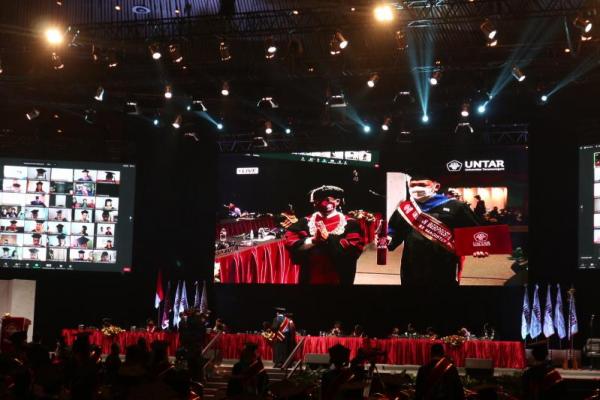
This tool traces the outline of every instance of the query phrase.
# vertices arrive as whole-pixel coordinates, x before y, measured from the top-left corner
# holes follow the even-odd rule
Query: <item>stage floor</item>
[[[520,273],[516,273],[511,269],[513,261],[508,259],[509,255],[492,255],[483,259],[478,259],[471,257],[466,258],[461,281],[461,286],[485,286],[522,285],[526,283],[527,279],[526,275]],[[358,260],[357,271],[354,284],[359,285],[396,285],[400,284],[400,268],[403,246],[401,246],[393,252],[388,252],[388,260],[387,265],[383,266],[376,265],[376,250],[373,245],[369,245]]]

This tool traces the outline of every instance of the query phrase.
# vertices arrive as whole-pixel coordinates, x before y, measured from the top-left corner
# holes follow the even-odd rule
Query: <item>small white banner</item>
[[[257,167],[244,167],[242,168],[237,168],[236,170],[236,174],[239,175],[258,175],[259,173],[259,168]]]

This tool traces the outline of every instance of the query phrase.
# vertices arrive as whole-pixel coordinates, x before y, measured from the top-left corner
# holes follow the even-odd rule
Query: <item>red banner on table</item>
[[[507,225],[488,225],[454,229],[455,250],[457,255],[462,256],[471,255],[475,252],[480,251],[486,252],[490,254],[512,254],[512,244],[508,227]]]

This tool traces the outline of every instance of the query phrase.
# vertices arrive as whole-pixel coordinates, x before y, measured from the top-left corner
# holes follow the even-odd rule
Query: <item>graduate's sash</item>
[[[280,342],[281,342],[285,339],[285,335],[284,332],[288,327],[290,323],[290,319],[286,317],[285,317],[281,324],[280,325],[276,333],[276,340]]]
[[[446,373],[448,371],[452,368],[453,364],[448,358],[442,357],[436,364],[429,374],[426,380],[426,388],[428,388],[425,398],[430,398],[430,393],[433,389],[440,381]]]
[[[450,252],[455,253],[454,239],[452,231],[449,227],[437,219],[422,211],[416,202],[412,198],[401,203],[398,208],[399,213],[409,225],[427,239],[441,246]]]

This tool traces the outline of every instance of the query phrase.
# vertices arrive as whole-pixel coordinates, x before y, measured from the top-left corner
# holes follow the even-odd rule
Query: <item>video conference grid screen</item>
[[[131,265],[135,171],[134,165],[81,162],[0,159],[2,183],[0,194],[0,268],[51,269],[93,271],[120,271]]]
[[[600,269],[600,145],[588,145],[579,147],[579,248],[578,267],[582,269]]]
[[[527,152],[522,146],[509,148],[441,149],[425,157],[419,152],[399,154],[392,160],[379,160],[378,152],[364,151],[351,152],[361,162],[344,163],[344,152],[237,154],[221,154],[218,165],[218,195],[214,274],[216,283],[339,284],[341,279],[356,285],[441,285],[455,279],[460,285],[519,285],[526,282],[526,250],[528,235],[528,196],[529,186]],[[425,173],[440,183],[435,194],[442,202],[447,198],[454,200],[441,208],[467,217],[447,222],[456,226],[507,225],[514,253],[492,254],[485,258],[447,256],[448,272],[444,274],[433,264],[430,269],[423,268],[431,253],[418,254],[410,249],[421,237],[394,241],[384,264],[378,261],[377,238],[383,222],[390,223],[389,231],[393,230],[394,214],[400,203],[411,197],[407,186],[411,177]],[[358,233],[361,237],[355,272],[351,264],[341,266],[341,270],[352,270],[350,277],[335,276],[336,270],[328,277],[307,276],[303,273],[328,257],[324,248],[322,254],[313,247],[293,244],[297,234],[317,237],[311,229],[316,209],[309,192],[324,185],[343,189],[341,202],[337,206],[338,213],[357,222],[344,226],[345,232]],[[260,246],[280,241],[284,245],[261,252]],[[300,265],[299,277],[295,276],[290,263]],[[340,243],[340,247],[349,247],[346,239]],[[260,259],[264,253],[266,258],[263,266]],[[331,257],[345,257],[341,252]],[[252,252],[245,251],[251,247],[257,250]]]

